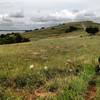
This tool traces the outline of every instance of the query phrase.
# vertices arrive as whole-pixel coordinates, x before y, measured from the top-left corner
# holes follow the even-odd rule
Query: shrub
[[[85,31],[88,33],[90,34],[88,35],[95,35],[98,31],[99,33],[99,29],[96,27],[88,27],[88,29],[87,27]]]
[[[45,27],[41,27],[41,29],[45,29]]]
[[[49,92],[56,92],[57,91],[59,87],[57,83],[55,82],[52,83],[47,87]]]
[[[32,32],[32,30],[25,30],[25,32]]]
[[[40,30],[37,28],[35,29],[33,30]]]
[[[0,86],[0,100],[5,100],[6,98],[5,94],[4,96],[5,92],[4,89]]]
[[[44,84],[44,80],[42,78],[40,74],[34,73],[31,75],[28,74],[16,77],[15,81],[16,87],[17,88],[29,88],[32,89],[30,88],[34,89],[38,88]]]
[[[66,30],[66,33],[75,31],[79,28],[73,26],[69,26]]]
[[[57,29],[55,27],[51,27],[51,30]]]
[[[23,88],[27,85],[27,81],[25,77],[17,77],[15,81],[17,89],[18,88]]]
[[[15,41],[16,43],[20,43],[21,42],[23,38],[19,33],[15,33],[14,35],[15,37]]]
[[[67,69],[63,68],[65,69],[55,68],[49,68],[46,70],[42,70],[42,73],[44,77],[46,77],[47,80],[50,80],[58,76],[64,76],[68,75],[68,73]]]
[[[18,33],[12,33],[10,34],[1,34],[0,37],[0,44],[7,44],[18,43],[31,41],[27,38],[22,37],[22,35]]]
[[[96,81],[95,80],[91,80],[90,82],[89,80],[89,85],[91,85],[95,86],[96,85]]]

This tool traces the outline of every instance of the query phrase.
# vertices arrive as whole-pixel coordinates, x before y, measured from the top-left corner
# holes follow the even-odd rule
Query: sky
[[[91,20],[95,21],[99,23],[100,21],[100,0],[0,0],[0,29],[16,29],[20,30],[27,29],[31,29],[43,26],[48,26],[54,24],[66,22],[75,21],[87,20]]]

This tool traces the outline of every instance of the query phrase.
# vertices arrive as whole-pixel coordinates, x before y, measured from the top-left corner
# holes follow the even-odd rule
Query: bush
[[[77,27],[71,26],[70,26],[66,29],[66,33],[76,31],[77,29]]]
[[[91,82],[90,80],[88,84],[94,86],[96,85],[96,81],[95,80],[91,80]]]
[[[55,27],[51,27],[51,30],[55,30],[56,28]]]
[[[17,88],[29,88],[36,89],[43,85],[45,83],[40,74],[34,73],[32,73],[32,75],[27,74],[20,76],[16,77],[15,81],[16,87]]]
[[[25,30],[25,32],[32,32],[32,30]]]
[[[49,84],[48,88],[47,86],[49,92],[57,92],[57,91],[59,87],[58,83],[54,82],[50,84]]]
[[[5,92],[3,88],[3,87],[0,86],[0,100],[5,100],[6,99]]]
[[[18,43],[31,41],[27,38],[22,37],[22,35],[18,33],[12,33],[10,34],[1,34],[0,37],[0,44],[7,44]]]
[[[44,77],[46,77],[47,80],[50,80],[58,76],[64,76],[68,75],[68,72],[66,68],[62,69],[58,68],[49,68],[46,70],[42,70],[42,73]]]
[[[98,31],[99,33],[99,29],[96,27],[88,27],[88,29],[87,27],[85,31],[88,33],[90,34],[88,35],[95,35]]]
[[[40,30],[37,28],[35,29],[33,30]]]
[[[45,29],[45,27],[41,27],[41,29]]]

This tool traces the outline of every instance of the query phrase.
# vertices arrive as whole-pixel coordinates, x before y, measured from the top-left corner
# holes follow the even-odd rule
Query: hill
[[[84,27],[88,27],[91,26],[100,28],[100,24],[92,22],[93,21],[84,21],[82,22],[74,22],[68,23],[60,24],[57,26],[49,27],[47,28],[43,27],[40,29],[36,29],[31,32],[24,33],[24,35],[26,38],[30,38],[32,40],[36,40],[52,37],[58,37],[61,36],[59,37],[63,36],[61,37],[65,36],[63,37],[67,36],[71,36],[82,35],[86,35],[86,31],[85,33],[83,29]],[[66,33],[66,28],[67,30],[69,26],[77,27],[78,29],[78,33],[77,30],[72,32]]]
[[[100,25],[92,22],[76,22],[74,23],[62,24],[57,26],[51,27],[44,29],[44,28],[37,30],[37,29],[31,32],[27,32],[22,35],[25,37],[31,39],[31,41],[30,42],[14,44],[6,45],[0,45],[0,99],[3,100],[46,100],[88,100],[86,94],[88,89],[89,83],[93,84],[94,80],[93,79],[95,75],[95,68],[97,61],[97,59],[100,55],[100,36],[98,35],[92,36],[88,36],[86,32],[83,31],[81,23],[82,24],[86,26],[90,25],[97,26],[100,28]],[[99,100],[100,96],[99,97],[100,91],[100,81],[99,76],[96,81],[97,81],[97,87],[95,85],[96,91],[95,96],[92,97],[96,99],[97,100]],[[78,30],[72,32],[66,33],[65,34],[66,28],[66,27],[73,26],[78,27]]]

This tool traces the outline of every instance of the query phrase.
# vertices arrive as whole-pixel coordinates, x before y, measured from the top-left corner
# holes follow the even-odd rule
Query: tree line
[[[29,39],[24,37],[19,33],[10,33],[8,34],[1,34],[0,37],[0,44],[6,44],[19,43],[31,41]]]

